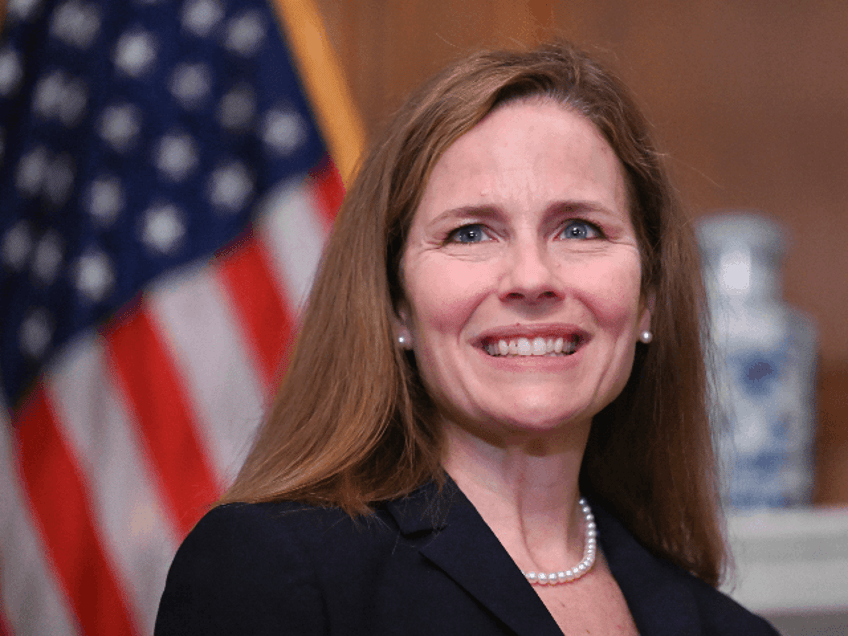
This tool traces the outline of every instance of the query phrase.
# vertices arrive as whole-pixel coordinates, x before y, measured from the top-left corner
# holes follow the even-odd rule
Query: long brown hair
[[[475,53],[443,71],[412,95],[371,149],[340,210],[302,320],[302,326],[283,382],[244,466],[222,501],[298,500],[341,507],[352,514],[366,512],[376,503],[408,494],[429,479],[442,479],[440,431],[434,425],[433,406],[421,385],[413,356],[394,346],[392,316],[400,296],[399,265],[408,229],[433,165],[452,143],[503,102],[539,96],[554,99],[591,120],[607,139],[625,168],[643,267],[642,293],[655,295],[652,326],[657,338],[649,345],[638,345],[631,376],[621,395],[595,417],[581,472],[581,488],[609,506],[647,548],[716,585],[724,558],[708,412],[702,338],[703,295],[694,240],[645,121],[623,83],[593,59],[566,43],[553,43],[528,52],[507,51]]]

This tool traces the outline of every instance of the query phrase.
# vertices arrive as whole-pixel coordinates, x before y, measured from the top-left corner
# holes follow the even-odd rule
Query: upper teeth
[[[572,338],[567,340],[562,337],[552,338],[546,338],[538,337],[531,339],[523,337],[512,339],[501,339],[494,343],[486,344],[486,350],[490,355],[501,356],[513,355],[518,356],[542,356],[550,354],[572,354],[576,348],[576,339]]]

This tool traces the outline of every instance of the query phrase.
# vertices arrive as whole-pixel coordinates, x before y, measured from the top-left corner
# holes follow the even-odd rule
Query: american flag
[[[302,71],[278,21],[292,5],[300,12],[315,10],[301,0],[270,6],[263,0],[9,0],[0,53],[0,424],[0,635],[150,634],[169,563],[180,541],[236,472],[279,376],[284,352],[342,192],[297,69]]]

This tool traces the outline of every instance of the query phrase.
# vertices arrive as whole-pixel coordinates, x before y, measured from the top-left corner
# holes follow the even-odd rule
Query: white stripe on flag
[[[229,486],[245,458],[264,410],[264,400],[257,374],[246,354],[246,344],[229,305],[228,298],[215,279],[214,268],[204,267],[167,280],[150,295],[151,315],[172,352],[176,366],[188,384],[184,392],[201,425],[198,431],[207,447],[208,456],[216,468],[220,481]]]
[[[133,613],[139,634],[150,634],[169,565],[178,545],[177,539],[161,506],[151,476],[151,468],[141,447],[139,437],[111,378],[99,337],[87,335],[76,340],[62,355],[50,375],[48,394],[62,432],[76,457],[93,506],[94,523]]]
[[[296,314],[310,291],[321,256],[326,236],[326,231],[321,221],[320,213],[310,188],[302,179],[293,179],[277,186],[258,204],[259,218],[257,225],[260,229],[259,236],[262,245],[269,254],[274,265],[274,271]]]
[[[73,636],[78,633],[78,626],[74,616],[45,556],[45,548],[38,532],[35,528],[28,501],[21,488],[15,455],[13,448],[11,425],[6,416],[7,409],[0,401],[0,538],[0,588],[4,605],[3,610],[14,634],[25,636],[32,634],[55,634],[65,636]]]

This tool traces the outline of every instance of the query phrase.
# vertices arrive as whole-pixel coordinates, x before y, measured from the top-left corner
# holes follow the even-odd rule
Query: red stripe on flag
[[[96,635],[134,634],[133,628],[122,595],[92,521],[91,507],[76,461],[60,433],[58,420],[49,404],[43,388],[39,388],[19,414],[14,428],[19,445],[19,461],[24,484],[51,560],[85,634]]]
[[[108,358],[131,415],[136,422],[145,441],[166,502],[176,523],[177,531],[184,537],[220,494],[220,490],[197,434],[196,423],[184,393],[185,386],[168,351],[150,318],[143,309],[136,307],[129,314],[113,323],[105,334]]]
[[[323,222],[327,230],[331,227],[345,194],[344,186],[339,172],[329,156],[326,156],[318,166],[309,172],[309,180]]]
[[[251,232],[231,251],[222,254],[219,263],[219,277],[227,294],[231,300],[262,378],[270,392],[274,391],[279,380],[282,359],[293,332],[294,322],[281,293],[280,284],[274,277],[272,267],[264,250]]]

